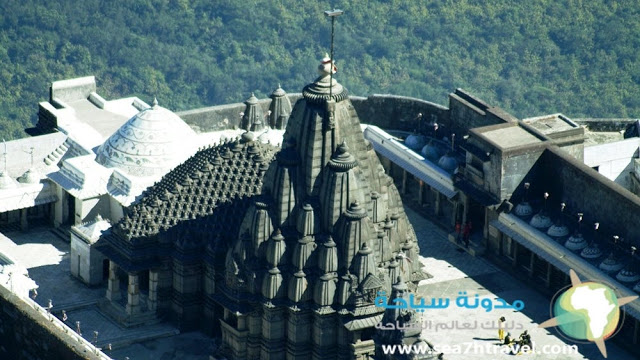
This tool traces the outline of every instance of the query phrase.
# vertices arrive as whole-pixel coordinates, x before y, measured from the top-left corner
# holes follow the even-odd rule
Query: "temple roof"
[[[82,239],[86,242],[91,244],[98,240],[103,232],[109,229],[111,225],[108,221],[104,219],[99,215],[93,220],[79,225],[72,226],[72,231],[78,235]]]
[[[101,145],[97,151],[97,162],[107,167],[119,168],[131,175],[138,176],[150,176],[164,174],[194,150],[196,133],[181,119],[174,113],[160,106],[154,101],[153,107],[142,110],[123,125]]]
[[[200,150],[196,154],[167,174],[157,183],[146,190],[139,201],[129,207],[124,217],[115,225],[116,233],[122,238],[129,239],[152,236],[161,230],[165,230],[184,220],[196,219],[211,214],[218,205],[232,199],[250,196],[261,192],[262,178],[277,148],[269,144],[262,144],[246,136],[241,139]]]

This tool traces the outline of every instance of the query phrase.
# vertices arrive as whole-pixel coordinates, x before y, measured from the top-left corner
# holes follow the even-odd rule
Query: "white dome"
[[[33,168],[29,168],[23,175],[16,180],[21,183],[32,184],[36,184],[40,182],[41,176],[38,172],[38,171]]]
[[[149,176],[162,175],[182,161],[191,153],[195,146],[194,141],[196,134],[182,119],[168,109],[158,106],[155,100],[154,105],[150,108],[143,110],[128,121],[106,140],[104,144],[98,149],[96,161],[107,167],[120,169],[131,175],[138,176]]]
[[[17,188],[17,184],[11,177],[10,178],[6,172],[0,172],[0,189],[8,189]]]

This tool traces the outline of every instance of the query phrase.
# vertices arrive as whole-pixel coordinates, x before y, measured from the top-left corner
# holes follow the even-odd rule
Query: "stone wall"
[[[636,247],[640,246],[640,228],[634,225],[640,223],[640,199],[619,185],[612,182],[602,175],[572,157],[557,147],[549,147],[542,155],[528,176],[523,181],[531,182],[530,200],[542,199],[542,192],[548,192],[550,201],[554,204],[549,208],[554,209],[558,203],[563,202],[567,203],[567,211],[571,213],[584,212],[584,224],[600,223],[600,235],[606,238],[617,235],[634,243]],[[515,203],[521,198],[522,186],[518,187],[519,194]]]
[[[448,126],[451,131],[458,134],[466,134],[468,129],[517,121],[517,119],[503,110],[497,107],[492,107],[484,102],[461,89],[456,89],[455,92],[449,95],[449,103],[450,113]]]
[[[376,95],[361,97],[351,96],[350,98],[362,123],[375,125],[384,129],[390,129],[412,131],[418,127],[418,114],[422,113],[422,126],[427,126],[428,122],[435,121],[444,124],[449,123],[449,112],[446,107],[416,98],[392,95]],[[235,128],[239,127],[240,117],[239,113],[245,110],[245,103],[234,103],[179,112],[176,113],[189,125],[201,133]],[[268,112],[271,99],[259,99],[264,114]],[[293,107],[302,94],[287,94]]]
[[[110,359],[103,354],[97,355],[88,348],[84,339],[78,342],[77,335],[71,331],[67,333],[61,330],[56,321],[50,321],[42,308],[38,310],[0,285],[0,359],[6,359],[19,360],[23,359],[36,360],[101,360]]]
[[[384,129],[389,129],[409,131],[417,130],[418,126],[428,126],[428,124],[434,120],[439,123],[448,123],[449,112],[446,107],[426,101],[415,98],[392,95],[381,95],[375,94],[368,97],[350,97],[351,100],[362,123],[374,125]],[[422,113],[422,119],[420,125],[418,125],[418,113]]]
[[[96,92],[96,82],[94,76],[85,77],[72,79],[52,82],[50,89],[50,100],[58,99],[67,102],[82,99],[87,99],[92,93]]]
[[[587,127],[590,131],[599,132],[615,132],[623,130],[630,124],[636,121],[638,119],[626,118],[581,118],[579,119],[571,119],[576,123],[583,126]]]
[[[238,128],[240,123],[240,113],[244,112],[246,105],[243,103],[235,103],[202,108],[179,112],[175,113],[188,124],[197,131],[203,133]],[[259,104],[262,108],[264,114],[267,114],[272,99],[269,98],[259,100]],[[301,94],[287,94],[293,106],[297,100],[301,98]]]
[[[523,181],[525,177],[531,170],[540,157],[544,150],[544,148],[540,146],[533,146],[530,151],[505,157],[502,162],[500,195],[499,197],[501,200],[510,198],[512,194]]]

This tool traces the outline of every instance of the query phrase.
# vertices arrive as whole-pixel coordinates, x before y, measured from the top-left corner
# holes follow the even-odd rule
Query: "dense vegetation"
[[[352,0],[343,2],[284,0],[2,0],[0,6],[0,135],[8,139],[24,136],[23,129],[36,121],[37,103],[47,99],[50,81],[95,74],[100,94],[107,98],[136,95],[148,101],[155,95],[165,107],[177,110],[244,100],[252,91],[264,98],[280,83],[288,92],[296,92],[315,75],[317,61],[329,47],[330,22],[322,13],[334,4],[346,11],[337,21],[336,54],[340,80],[353,94],[390,93],[414,96],[447,105],[446,95],[457,87],[465,88],[488,102],[505,108],[520,118],[561,111],[571,117],[636,117],[640,110],[640,4],[635,0],[549,0],[527,1],[497,0]]]

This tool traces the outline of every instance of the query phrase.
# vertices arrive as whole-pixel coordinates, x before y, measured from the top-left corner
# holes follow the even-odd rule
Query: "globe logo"
[[[592,282],[581,282],[575,271],[571,269],[570,274],[572,286],[557,297],[552,308],[553,318],[542,323],[538,326],[542,328],[556,326],[567,336],[577,340],[586,340],[595,343],[604,357],[607,357],[604,341],[614,334],[620,320],[620,307],[638,298],[638,296],[633,296],[618,298],[611,288],[603,284]]]
[[[553,307],[553,313],[555,317],[559,319],[558,326],[563,333],[575,339],[593,341],[600,338],[605,339],[609,338],[615,330],[618,324],[620,316],[617,298],[614,292],[608,287],[601,284],[590,282],[586,282],[567,290],[558,297]]]

